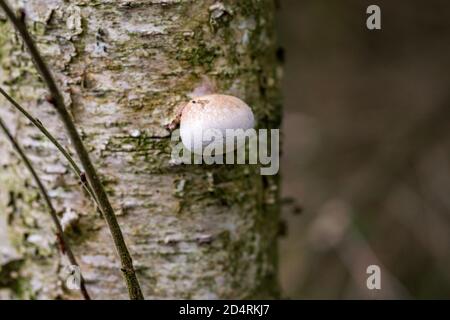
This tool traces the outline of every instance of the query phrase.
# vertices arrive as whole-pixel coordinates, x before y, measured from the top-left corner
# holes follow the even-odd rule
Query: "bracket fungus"
[[[250,107],[242,100],[234,96],[218,94],[210,94],[197,97],[188,102],[181,111],[180,126],[180,134],[182,142],[189,151],[196,153],[201,154],[204,147],[213,143],[221,144],[222,153],[228,135],[235,135],[235,130],[239,129],[246,130],[253,128],[254,124],[254,116]]]

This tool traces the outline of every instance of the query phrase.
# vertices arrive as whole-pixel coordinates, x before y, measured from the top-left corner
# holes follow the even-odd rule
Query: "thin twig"
[[[16,151],[22,159],[33,177],[45,201],[49,211],[51,217],[56,228],[56,233],[61,252],[64,254],[66,254],[71,264],[74,265],[79,266],[71,248],[64,234],[64,232],[52,203],[48,194],[42,182],[34,169],[32,164],[26,155],[9,130],[6,126],[0,117],[0,127]],[[80,290],[85,300],[91,300],[87,290],[85,286],[85,282],[83,277],[80,273]]]
[[[98,205],[97,201],[90,187],[86,182],[83,173],[72,157],[69,153],[44,126],[41,122],[30,114],[16,101],[7,93],[0,87],[0,93],[20,112],[27,118],[30,120],[33,125],[41,131],[41,133],[45,135],[62,154],[68,161],[71,167],[80,180],[82,185],[85,189],[87,193],[91,196],[94,202]]]
[[[15,28],[21,36],[31,55],[34,63],[40,74],[43,80],[47,84],[51,97],[49,100],[54,106],[66,128],[68,135],[84,169],[87,180],[91,187],[110,230],[113,240],[121,262],[121,270],[123,274],[127,285],[130,298],[134,300],[140,300],[144,298],[138,281],[131,257],[123,237],[121,229],[118,223],[113,209],[107,195],[87,152],[81,138],[65,105],[64,100],[49,69],[40,54],[35,44],[24,23],[25,17],[24,12],[20,18],[18,18],[4,0],[0,0],[0,5]]]

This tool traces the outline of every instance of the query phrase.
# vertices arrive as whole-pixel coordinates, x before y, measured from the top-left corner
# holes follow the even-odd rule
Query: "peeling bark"
[[[274,23],[274,5],[272,0],[218,1],[197,0],[95,1],[29,0],[9,2],[25,9],[28,24],[63,91],[66,101],[110,195],[132,255],[146,299],[182,298],[203,299],[228,298],[272,298],[277,296],[276,240],[278,225],[279,186],[278,177],[260,176],[256,166],[170,165],[171,140],[165,126],[171,122],[179,105],[207,78],[214,82],[219,92],[240,97],[252,107],[259,128],[278,128],[281,113],[278,92],[279,74],[275,54]],[[107,227],[55,149],[24,119],[2,101],[0,113],[6,119],[41,174],[62,217],[68,224],[67,232],[93,298],[128,298]],[[24,298],[80,298],[77,292],[65,290],[62,284],[64,260],[57,252],[51,222],[39,200],[38,191],[5,140],[0,138],[0,213],[8,223],[8,236],[18,255],[15,295]],[[44,98],[46,91],[20,41],[8,23],[0,18],[0,79],[6,89],[41,121],[67,146],[68,140],[52,108]]]

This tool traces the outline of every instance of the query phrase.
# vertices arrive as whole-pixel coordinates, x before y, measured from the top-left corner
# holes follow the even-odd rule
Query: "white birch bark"
[[[137,1],[85,0],[38,0],[10,1],[11,6],[25,8],[28,25],[60,85],[71,112],[105,184],[117,213],[145,295],[147,299],[184,298],[271,298],[277,296],[276,273],[276,241],[278,221],[278,177],[262,177],[254,166],[169,165],[170,137],[165,127],[175,115],[175,110],[202,81],[204,77],[216,83],[219,92],[239,96],[253,108],[259,128],[274,128],[279,126],[280,111],[274,33],[274,5],[272,0],[218,1],[158,0]],[[7,224],[8,239],[16,252],[13,261],[14,271],[1,269],[14,298],[80,298],[77,292],[64,290],[64,261],[56,249],[53,228],[30,177],[6,141],[0,137],[0,216]],[[21,116],[1,99],[0,111],[41,174],[63,219],[70,224],[67,232],[93,298],[127,298],[127,293],[107,227],[55,149]],[[46,91],[21,42],[6,19],[0,17],[0,81],[4,87],[67,146],[68,140],[52,108],[45,99]]]

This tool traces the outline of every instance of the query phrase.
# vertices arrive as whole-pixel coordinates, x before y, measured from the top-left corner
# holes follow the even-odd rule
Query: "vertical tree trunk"
[[[277,296],[276,273],[276,241],[278,221],[278,177],[261,176],[255,166],[170,165],[171,140],[165,126],[173,118],[176,108],[206,78],[217,83],[218,91],[240,97],[253,108],[259,128],[275,128],[279,126],[280,110],[274,36],[274,5],[272,0],[215,1],[207,0],[87,1],[37,0],[11,1],[11,5],[25,9],[28,24],[65,95],[66,101],[110,195],[131,252],[146,298],[269,298]],[[93,298],[128,298],[109,233],[105,224],[55,149],[26,121],[2,100],[0,111],[42,175],[65,224]],[[17,252],[13,262],[16,272],[8,272],[11,281],[5,281],[19,298],[79,298],[78,292],[64,289],[64,261],[56,249],[51,223],[28,174],[5,140],[0,137],[0,215],[7,222],[8,238]],[[8,22],[0,14],[0,79],[3,86],[67,145],[68,141],[52,108],[45,99],[46,90],[33,67],[28,54]]]

